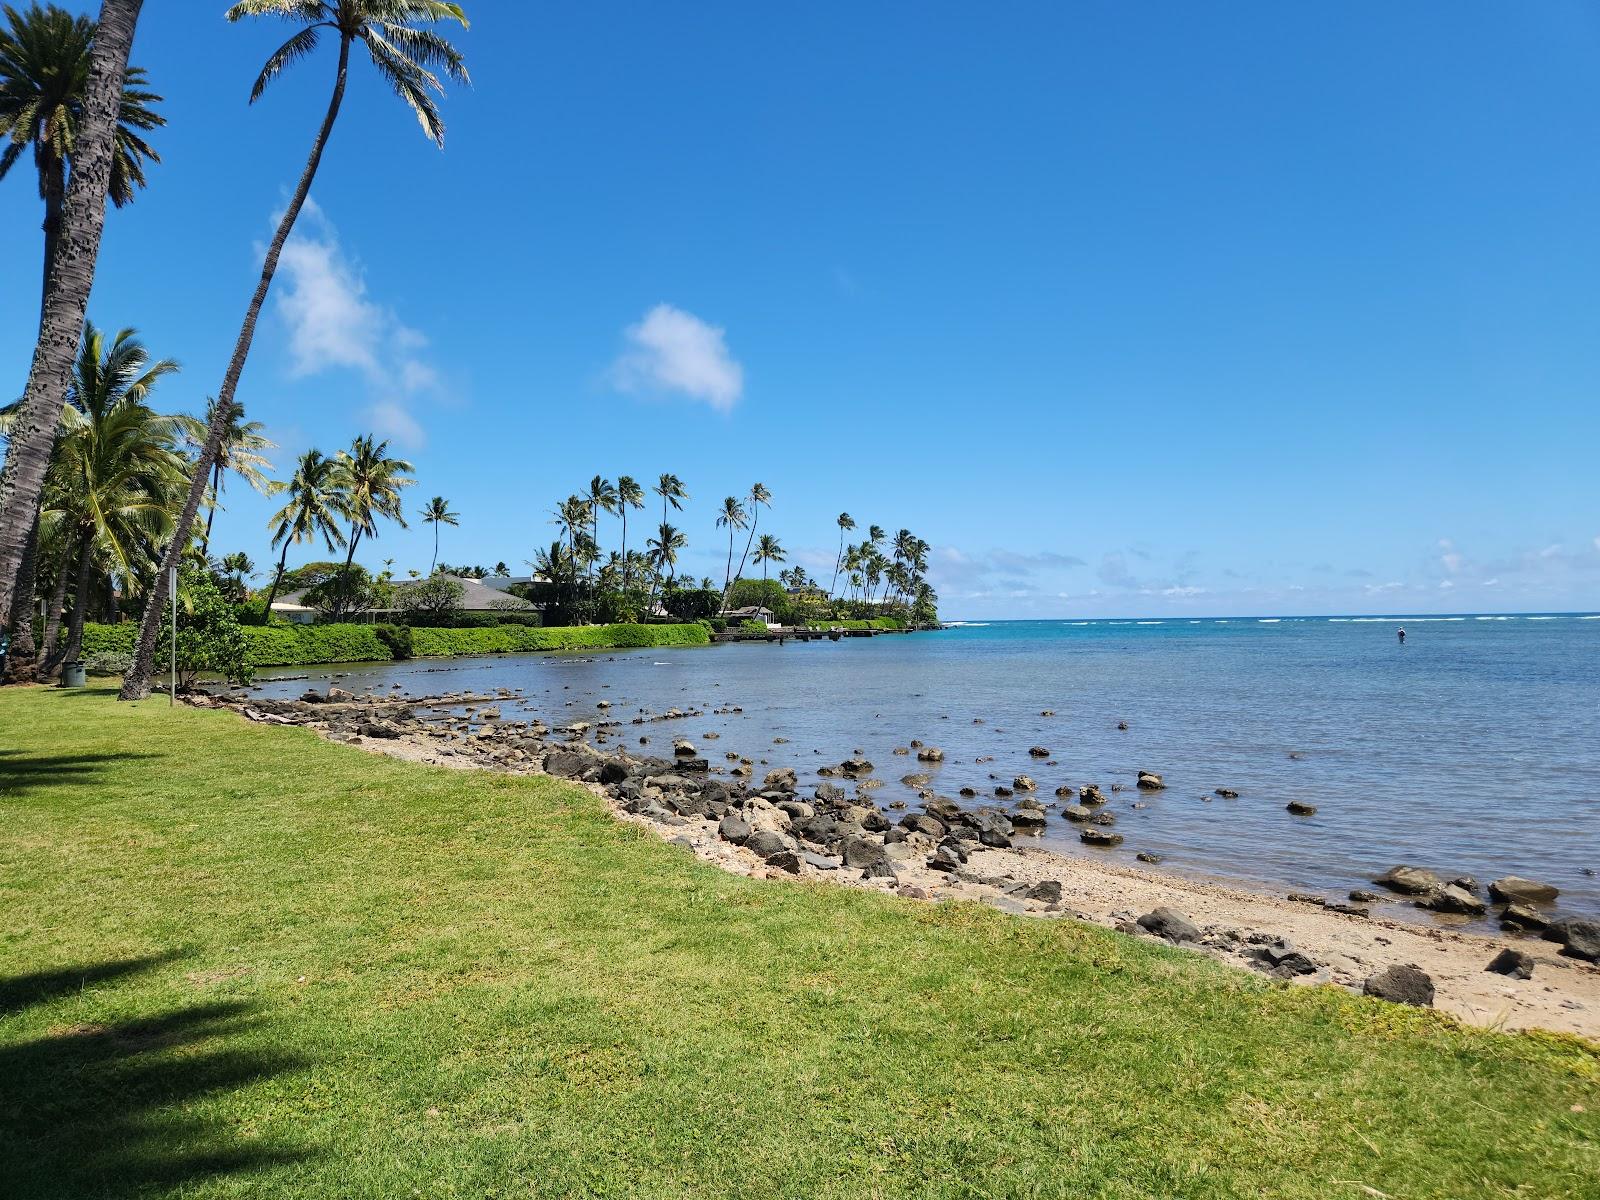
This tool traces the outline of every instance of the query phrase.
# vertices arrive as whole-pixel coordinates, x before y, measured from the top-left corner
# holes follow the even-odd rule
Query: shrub
[[[697,624],[653,625],[621,624],[577,627],[543,627],[501,626],[483,629],[443,628],[417,628],[412,631],[415,653],[419,656],[442,656],[581,649],[634,648],[707,645],[710,635],[705,626]]]
[[[179,613],[176,640],[176,664],[180,687],[188,688],[200,672],[214,672],[235,683],[248,684],[253,677],[254,665],[249,659],[249,639],[235,617],[233,607],[226,599],[209,573],[191,565],[183,568],[179,583]],[[155,668],[171,670],[173,658],[173,632],[169,610],[164,608],[162,630],[157,643]]]
[[[458,581],[442,574],[436,574],[424,580],[396,585],[396,600],[407,624],[427,626],[447,626],[455,624],[461,617],[461,602],[465,594],[464,588]]]
[[[767,623],[758,619],[750,618],[740,622],[740,628],[748,632],[764,633],[769,631]]]
[[[236,620],[243,626],[262,626],[268,624],[268,614],[266,605],[267,595],[263,593],[236,605],[234,609]]]
[[[380,624],[372,627],[375,635],[388,649],[395,660],[404,660],[412,658],[414,654],[412,630],[408,626],[388,624]]]

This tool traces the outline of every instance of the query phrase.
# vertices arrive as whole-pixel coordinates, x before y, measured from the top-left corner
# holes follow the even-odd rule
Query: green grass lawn
[[[1444,1018],[1322,989],[1286,989],[1187,954],[1076,923],[1018,919],[970,905],[925,906],[852,891],[734,878],[610,819],[596,799],[566,784],[406,765],[214,711],[114,703],[107,693],[0,690],[0,1196],[526,1197],[530,1196],[1301,1197],[1590,1197],[1600,1196],[1600,1053],[1573,1039],[1458,1029]]]

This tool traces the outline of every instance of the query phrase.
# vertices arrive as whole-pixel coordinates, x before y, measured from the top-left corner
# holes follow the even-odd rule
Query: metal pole
[[[169,707],[175,706],[177,666],[177,584],[178,574],[176,566],[169,568],[168,580],[171,608],[171,653],[169,695]]]

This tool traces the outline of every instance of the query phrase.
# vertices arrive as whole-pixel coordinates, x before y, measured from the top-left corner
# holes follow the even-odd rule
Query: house
[[[774,619],[775,615],[771,610],[763,606],[746,606],[736,609],[724,610],[719,614],[731,624],[752,620],[760,621],[770,628],[779,628]]]
[[[532,612],[537,607],[526,600],[476,579],[453,576],[444,576],[460,585],[463,593],[458,606],[463,613],[518,612]],[[306,589],[279,595],[271,606],[274,614],[294,624],[310,624],[318,618],[319,611],[305,602]],[[384,620],[393,617],[400,609],[396,607],[381,609],[363,609],[350,614],[351,618],[363,620]],[[394,585],[397,601],[408,587],[422,581],[397,581]]]

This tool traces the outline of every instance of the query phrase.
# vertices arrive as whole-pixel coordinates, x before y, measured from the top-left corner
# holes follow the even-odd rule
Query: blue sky
[[[443,154],[361,62],[295,247],[278,282],[239,396],[280,441],[280,469],[312,444],[330,452],[370,428],[390,436],[419,467],[410,510],[440,492],[463,516],[443,537],[446,560],[520,563],[554,536],[548,510],[593,475],[678,473],[690,488],[684,570],[722,577],[715,505],[761,479],[776,496],[769,526],[814,575],[829,573],[839,511],[928,539],[947,617],[1600,608],[1600,305],[1599,11],[1584,3],[1251,4],[1093,3],[552,4],[473,0],[466,51],[475,86],[448,96]],[[111,213],[91,315],[102,326],[131,325],[186,368],[161,394],[166,408],[197,408],[217,388],[272,220],[300,169],[332,80],[332,49],[296,67],[252,109],[247,88],[282,26],[224,24],[220,4],[147,5],[134,56],[168,100],[151,187],[131,209]],[[21,169],[0,186],[0,361],[21,386],[36,305],[38,199]],[[233,486],[216,538],[267,563],[266,503]],[[426,569],[432,533],[386,527],[372,554]]]

